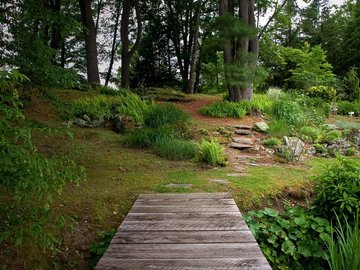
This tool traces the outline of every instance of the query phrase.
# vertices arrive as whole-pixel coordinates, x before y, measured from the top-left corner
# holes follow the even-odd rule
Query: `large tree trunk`
[[[123,9],[121,23],[121,38],[122,42],[121,59],[121,87],[128,89],[129,87],[129,79],[130,65],[131,59],[135,52],[138,48],[140,44],[141,37],[142,31],[142,24],[140,16],[139,4],[139,0],[134,0],[135,9],[137,24],[137,35],[135,43],[130,51],[129,48],[130,44],[129,39],[129,25],[131,6],[131,0],[123,0]]]
[[[109,82],[111,75],[112,70],[116,52],[117,49],[119,44],[117,41],[117,34],[119,23],[120,13],[120,9],[121,5],[120,0],[118,0],[116,4],[116,14],[114,30],[112,45],[110,60],[109,67],[106,75],[105,84],[107,86]]]
[[[192,46],[191,55],[190,68],[189,79],[188,79],[186,92],[189,94],[194,94],[194,89],[196,77],[196,66],[198,55],[198,38],[200,26],[200,18],[201,0],[198,0],[197,5],[194,16],[195,18],[194,32]]]
[[[82,22],[84,29],[85,46],[86,54],[86,62],[88,82],[95,85],[99,85],[100,81],[98,68],[97,49],[96,38],[95,27],[94,22],[92,16],[91,4],[91,0],[79,0],[79,2],[81,13]]]

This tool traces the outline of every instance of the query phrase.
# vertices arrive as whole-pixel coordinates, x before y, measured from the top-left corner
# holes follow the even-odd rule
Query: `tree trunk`
[[[139,4],[139,0],[135,0],[134,5],[135,3],[135,9],[137,24],[137,35],[135,43],[129,52],[129,48],[130,44],[129,39],[129,25],[131,6],[131,0],[123,0],[123,9],[121,23],[121,38],[122,42],[121,59],[121,87],[128,89],[129,87],[129,79],[130,65],[131,59],[133,55],[138,48],[140,44],[141,37],[142,31],[142,24],[140,16]]]
[[[95,27],[94,22],[92,16],[91,4],[91,0],[79,0],[79,6],[80,6],[82,22],[84,29],[85,48],[86,52],[86,60],[87,74],[88,82],[95,85],[99,85],[100,83],[99,73],[98,69],[97,50],[96,38]]]
[[[195,17],[194,33],[193,38],[191,54],[190,70],[189,79],[188,79],[186,92],[189,94],[194,94],[194,88],[196,76],[196,66],[198,55],[198,37],[200,25],[200,18],[201,0],[198,0],[194,17]]]
[[[113,65],[117,48],[118,48],[119,42],[118,44],[116,40],[117,38],[117,32],[119,24],[120,12],[120,6],[121,8],[120,0],[117,1],[116,12],[115,25],[113,37],[111,53],[109,67],[106,75],[105,84],[107,86],[109,82],[111,75]]]

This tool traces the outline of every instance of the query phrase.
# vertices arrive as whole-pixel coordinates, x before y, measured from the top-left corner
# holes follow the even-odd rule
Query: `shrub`
[[[331,142],[341,138],[342,137],[342,133],[340,131],[336,130],[332,130],[325,134],[325,136],[324,140],[328,142]]]
[[[283,94],[282,90],[279,88],[274,87],[270,87],[267,92],[267,95],[270,100],[278,100]]]
[[[358,126],[356,124],[352,122],[339,121],[338,120],[335,124],[337,128],[342,129],[354,129]]]
[[[314,127],[305,126],[300,129],[300,138],[305,141],[314,142],[318,142],[322,140],[323,138],[323,132],[321,129]]]
[[[328,152],[328,150],[324,145],[320,144],[314,144],[313,146],[315,149],[317,153],[323,154],[327,154]]]
[[[198,160],[207,163],[211,165],[219,165],[223,166],[226,165],[226,160],[225,156],[224,149],[220,144],[219,142],[213,139],[209,140],[211,141],[202,140],[199,147],[199,155]]]
[[[284,136],[289,135],[289,133],[291,133],[292,128],[287,124],[282,121],[275,121],[273,119],[269,125],[269,134],[270,134],[275,137],[281,138]]]
[[[301,208],[289,208],[284,214],[280,214],[276,211],[266,207],[264,210],[249,212],[245,219],[251,231],[260,245],[262,251],[274,269],[320,269],[324,263],[325,255],[325,245],[324,240],[330,239],[331,227],[327,220],[309,215]]]
[[[161,157],[164,158],[172,160],[188,160],[194,158],[195,155],[197,150],[197,145],[193,142],[185,140],[175,139],[167,137],[163,137],[163,138],[158,139],[155,143],[153,147],[155,154],[156,154]]]
[[[355,148],[351,147],[349,148],[347,148],[345,152],[345,155],[348,156],[352,156],[356,155],[357,151]]]
[[[168,124],[170,125],[174,125],[186,123],[190,121],[190,116],[186,113],[181,110],[182,109],[176,108],[173,104],[165,103],[167,104],[158,105],[154,105],[150,107],[148,112],[146,114],[145,119],[144,121],[146,126],[152,128],[157,128]]]
[[[338,114],[344,115],[348,115],[349,112],[354,112],[355,116],[360,116],[360,102],[359,102],[342,101],[337,103]]]
[[[156,142],[161,140],[164,139],[172,139],[176,137],[176,135],[174,129],[168,126],[164,126],[156,129],[146,128],[144,128],[136,130],[130,132],[124,136],[124,141],[128,146],[145,148],[148,147],[152,147]]]
[[[16,76],[22,77],[19,72],[15,77],[11,74],[4,78],[0,76],[0,158],[1,162],[0,171],[0,244],[8,240],[16,245],[24,245],[28,249],[30,245],[46,249],[53,248],[56,243],[60,227],[64,224],[65,218],[52,212],[52,203],[53,195],[62,191],[66,183],[70,182],[77,183],[85,177],[85,172],[83,168],[77,165],[72,161],[63,157],[47,157],[38,151],[33,142],[32,136],[33,132],[37,132],[50,134],[55,132],[47,128],[35,127],[28,122],[22,110],[22,104],[15,89],[16,85],[19,80]]]
[[[304,113],[298,103],[291,101],[283,100],[279,100],[274,103],[272,112],[274,117],[278,120],[280,120],[287,124],[292,125],[299,125],[303,123],[304,121]]]
[[[350,226],[346,219],[345,226],[338,220],[337,227],[331,238],[327,241],[328,253],[326,259],[329,265],[331,270],[341,270],[356,269],[360,269],[360,229],[359,218],[358,213],[355,219],[354,226]]]
[[[69,119],[77,117],[81,117],[86,114],[88,116],[93,119],[108,119],[113,114],[122,114],[123,116],[127,116],[133,119],[136,123],[140,124],[144,122],[144,115],[147,110],[147,105],[136,95],[128,91],[119,91],[119,94],[115,96],[103,96],[87,97],[75,100],[70,106],[69,109],[66,113]]]
[[[279,146],[280,145],[282,145],[282,141],[277,138],[272,137],[265,139],[263,142],[264,145],[271,148],[275,148]]]
[[[344,224],[345,219],[350,220],[360,209],[360,167],[355,163],[349,160],[343,158],[339,158],[338,162],[329,167],[321,174],[317,177],[314,188],[315,199],[314,202],[314,212],[320,216],[332,221],[335,222],[335,213],[337,213],[342,224]]]
[[[307,89],[306,92],[308,96],[313,97],[318,97],[328,101],[330,101],[335,98],[336,94],[336,89],[333,87],[321,85],[317,85],[319,86],[313,86]]]
[[[245,104],[243,103],[232,102],[226,101],[222,101],[220,102],[216,102],[210,105],[202,107],[200,111],[203,115],[207,115],[209,116],[222,118],[225,117],[231,117],[240,118],[244,117],[247,113],[247,109]]]

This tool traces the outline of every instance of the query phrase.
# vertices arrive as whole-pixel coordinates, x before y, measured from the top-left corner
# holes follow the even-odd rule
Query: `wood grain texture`
[[[195,193],[191,194],[146,194],[140,195],[114,237],[105,253],[97,265],[96,270],[121,269],[243,269],[271,269],[243,219],[240,212],[232,198],[228,193]]]

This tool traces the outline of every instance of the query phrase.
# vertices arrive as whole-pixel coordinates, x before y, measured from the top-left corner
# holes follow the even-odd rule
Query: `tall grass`
[[[335,232],[330,239],[327,244],[328,250],[328,255],[325,257],[328,263],[331,270],[353,270],[360,269],[360,238],[359,215],[357,214],[354,226],[350,226],[348,222],[344,225],[342,225],[338,217],[338,226],[335,230]]]
[[[207,163],[211,165],[219,165],[223,166],[226,165],[226,160],[224,151],[224,147],[221,146],[219,142],[213,139],[209,140],[211,141],[202,140],[199,147],[199,155],[198,159],[199,161]]]
[[[198,148],[197,144],[191,141],[171,138],[167,137],[163,137],[165,138],[161,138],[156,141],[153,147],[154,153],[163,158],[165,158],[171,160],[189,160],[195,157]]]
[[[172,104],[166,103],[167,104],[156,105],[152,105],[149,109],[149,110],[146,114],[144,121],[146,126],[152,128],[157,128],[168,124],[171,125],[182,123],[186,123],[190,121],[190,116],[186,113]]]
[[[156,142],[166,139],[173,139],[176,137],[175,130],[172,128],[168,126],[164,126],[156,129],[146,128],[144,128],[132,131],[128,133],[124,136],[124,141],[128,146],[135,147],[145,148],[149,147],[153,147]]]

